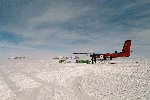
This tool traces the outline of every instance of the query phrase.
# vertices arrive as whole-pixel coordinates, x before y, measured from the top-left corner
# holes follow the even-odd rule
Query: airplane
[[[122,52],[119,52],[115,51],[115,53],[108,54],[110,53],[102,54],[98,54],[92,53],[94,54],[89,53],[72,53],[75,54],[86,54],[86,55],[90,54],[90,57],[92,57],[91,62],[92,60],[92,64],[94,64],[94,61],[96,64],[96,60],[99,59],[100,61],[107,60],[108,57],[111,61],[113,59],[111,58],[124,57],[129,57],[130,56],[130,52],[131,52],[133,51],[130,51],[131,41],[132,40],[126,40],[123,47]]]

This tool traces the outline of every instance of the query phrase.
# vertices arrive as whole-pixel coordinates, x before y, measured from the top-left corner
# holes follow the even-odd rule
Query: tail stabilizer
[[[130,56],[130,52],[131,40],[126,40],[123,47],[122,52],[123,56],[129,57]]]

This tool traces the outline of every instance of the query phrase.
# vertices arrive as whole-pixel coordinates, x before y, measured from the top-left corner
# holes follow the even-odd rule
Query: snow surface
[[[19,60],[18,59],[14,60],[0,60],[0,100],[150,100],[150,59],[142,58],[144,59],[118,59],[110,62],[92,64],[73,63],[76,61],[71,60],[71,63],[65,63],[61,64],[58,60],[29,60],[25,59]],[[109,64],[113,62],[115,64]]]

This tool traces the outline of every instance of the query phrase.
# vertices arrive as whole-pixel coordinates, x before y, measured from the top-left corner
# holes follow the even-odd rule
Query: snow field
[[[40,87],[41,84],[37,82],[36,82],[32,79],[30,77],[26,77],[26,76],[19,73],[15,73],[14,75],[9,76],[9,78],[17,84],[17,86],[21,87],[20,90],[16,90],[19,91],[21,91],[28,88],[35,88]]]
[[[40,86],[41,84],[37,82],[36,82],[32,79],[30,77],[26,77],[26,76],[21,74],[19,71],[20,66],[23,66],[25,64],[20,63],[18,67],[18,63],[17,63],[13,65],[6,65],[8,66],[5,65],[1,67],[4,72],[8,75],[9,75],[9,78],[16,83],[16,85],[20,87],[20,90],[15,90],[17,91],[21,91],[27,88],[35,88]],[[16,67],[17,71],[16,71],[12,68]]]
[[[6,100],[6,99],[10,100],[8,99],[15,100],[15,93],[14,95],[13,91],[11,91],[1,76],[0,79],[0,99],[2,100]]]
[[[52,82],[57,85],[62,86],[69,89],[70,90],[72,90],[70,86],[70,88],[68,87],[70,83],[71,85],[72,83],[72,81],[77,77],[82,76],[80,75],[91,73],[92,69],[92,67],[83,66],[79,66],[75,67],[72,66],[73,68],[68,67],[62,68],[59,70],[48,72],[43,72],[35,74],[33,75],[36,76],[41,79],[45,81]]]
[[[0,95],[0,99],[17,100],[25,99],[28,100],[150,100],[150,75],[149,73],[150,69],[149,63],[150,64],[149,60],[143,61],[136,61],[138,60],[113,61],[118,64],[107,64],[109,63],[101,64],[93,64],[95,65],[90,64],[68,63],[61,64],[56,60],[4,60],[0,62],[1,63],[0,70],[0,89],[1,94]],[[15,85],[19,87],[19,89],[17,88],[12,89],[12,85]],[[11,85],[9,81],[15,82]]]
[[[39,93],[36,100],[50,100],[48,99],[53,100],[68,100],[68,98],[67,94],[59,90],[55,89],[54,90],[46,86],[42,86],[44,87],[40,88]]]
[[[138,66],[133,65],[133,67],[131,66],[127,66],[127,64],[126,63],[124,68],[124,66],[108,65],[110,66],[108,67],[105,65],[97,66],[99,65],[89,65],[91,66],[81,64],[75,67],[72,63],[72,67],[64,67],[59,70],[56,71],[46,72],[39,73],[35,75],[45,81],[50,81],[57,85],[59,85],[64,87],[72,91],[74,91],[73,90],[75,83],[78,84],[80,84],[80,87],[79,86],[75,88],[81,88],[79,90],[88,95],[96,97],[100,99],[144,99],[146,100],[148,98],[149,84],[148,78],[149,72],[148,74],[149,67],[147,66]],[[78,79],[78,82],[75,82],[76,79]]]

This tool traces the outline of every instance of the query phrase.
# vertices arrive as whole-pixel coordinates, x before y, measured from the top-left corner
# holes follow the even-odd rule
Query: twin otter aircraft
[[[111,61],[113,59],[111,58],[124,57],[129,57],[130,55],[130,51],[131,53],[130,48],[131,44],[131,40],[126,40],[123,47],[122,52],[118,52],[116,50],[115,53],[109,54],[110,53],[104,54],[98,54],[92,53],[94,54],[86,53],[72,53],[75,54],[86,54],[86,55],[90,54],[90,57],[92,57],[91,61],[92,59],[92,65],[95,61],[96,64],[96,59],[99,59],[100,61],[107,60],[108,57]]]

